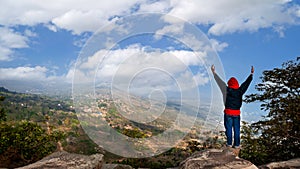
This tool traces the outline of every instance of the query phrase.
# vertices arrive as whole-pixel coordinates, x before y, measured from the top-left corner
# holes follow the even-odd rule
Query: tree
[[[0,110],[0,123],[2,121],[6,121],[6,113],[4,109],[1,104],[2,104],[2,103],[5,99],[5,97],[4,96],[0,96],[0,107],[1,105]]]
[[[253,102],[257,101],[261,102],[261,110],[267,111],[267,115],[261,120],[252,124],[247,129],[253,131],[243,131],[246,133],[248,132],[248,136],[252,133],[257,133],[258,137],[256,139],[257,144],[255,149],[248,144],[252,142],[248,139],[254,139],[244,135],[244,144],[245,149],[244,152],[253,153],[260,153],[258,151],[263,151],[267,156],[263,161],[256,159],[260,163],[265,163],[273,161],[287,160],[293,158],[300,157],[300,98],[300,56],[296,60],[283,63],[281,68],[275,68],[272,70],[267,70],[263,72],[263,76],[261,78],[261,83],[256,85],[256,90],[260,93],[252,94],[246,96],[246,102]],[[257,158],[252,156],[254,159]],[[252,151],[256,149],[256,151]]]

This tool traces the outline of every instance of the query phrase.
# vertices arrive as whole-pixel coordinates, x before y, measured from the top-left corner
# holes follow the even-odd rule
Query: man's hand
[[[255,73],[254,72],[254,68],[255,67],[251,66],[251,74]]]
[[[211,71],[212,71],[214,75],[215,73],[215,66],[213,64],[211,67]]]

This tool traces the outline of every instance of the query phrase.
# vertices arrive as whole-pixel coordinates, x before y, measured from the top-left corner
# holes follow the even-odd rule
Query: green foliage
[[[136,128],[132,129],[123,129],[118,131],[125,135],[132,138],[146,138],[147,136],[144,132]]]
[[[268,155],[266,152],[267,147],[265,146],[264,141],[258,137],[258,129],[254,128],[251,127],[251,125],[243,121],[242,124],[243,122],[241,133],[241,140],[242,148],[240,153],[240,157],[248,160],[255,164],[264,164],[268,157]]]
[[[300,99],[300,56],[294,61],[289,61],[283,64],[281,68],[275,68],[271,70],[264,71],[261,78],[262,82],[256,85],[256,89],[260,92],[259,93],[246,96],[246,102],[252,102],[257,101],[261,102],[261,109],[268,112],[268,115],[262,120],[245,127],[244,130],[244,135],[243,156],[253,160],[260,164],[276,161],[287,160],[293,158],[300,157],[300,153],[299,149],[300,145],[300,105],[299,107]]]
[[[69,101],[63,101],[57,100],[54,98],[49,97],[40,95],[32,94],[27,94],[21,93],[11,92],[6,89],[2,87],[0,87],[0,96],[6,97],[5,98],[5,99],[2,103],[1,107],[5,109],[8,122],[10,120],[23,120],[25,119],[30,120],[39,121],[43,120],[43,116],[47,114],[52,116],[54,112],[53,110],[55,110],[55,112],[59,111],[70,112],[74,112],[74,111],[70,106]]]
[[[0,96],[0,106],[1,104],[0,111],[0,123],[2,121],[6,121],[7,120],[6,115],[6,113],[2,105],[1,106],[2,102],[6,99],[5,98],[4,96]]]
[[[0,94],[3,96],[0,96],[0,168],[3,167],[13,168],[29,164],[36,161],[53,152],[56,148],[56,143],[61,140],[66,136],[61,132],[54,129],[54,126],[48,126],[52,131],[47,131],[39,124],[43,124],[42,122],[38,123],[31,121],[27,121],[33,116],[38,117],[40,121],[45,121],[45,116],[48,121],[51,118],[48,115],[44,116],[38,114],[35,109],[39,110],[40,104],[39,100],[34,101],[30,98],[36,98],[36,95],[28,95],[11,92],[4,88],[0,88]],[[43,108],[43,110],[48,111],[48,109]],[[21,118],[24,120],[17,120]],[[48,105],[44,105],[45,108]],[[17,118],[11,118],[13,117],[19,117]]]
[[[105,103],[101,103],[97,106],[100,108],[103,107],[107,107],[107,104]]]
[[[49,134],[37,124],[32,122],[26,121],[20,121],[18,122],[2,122],[0,126],[0,161],[7,163],[6,165],[11,165],[14,163],[18,163],[14,165],[22,165],[30,163],[38,160],[52,152],[56,149],[56,142],[64,137],[61,132],[54,131],[53,133]],[[4,163],[0,165],[5,165]],[[5,166],[0,166],[1,167]]]

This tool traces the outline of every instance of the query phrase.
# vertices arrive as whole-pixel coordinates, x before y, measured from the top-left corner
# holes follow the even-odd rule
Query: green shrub
[[[61,132],[55,131],[50,134],[47,133],[42,127],[35,123],[27,121],[20,121],[18,122],[1,122],[0,127],[0,160],[1,162],[0,167],[9,167],[13,166],[13,167],[25,165],[36,161],[51,153],[56,149],[56,142],[64,137]]]

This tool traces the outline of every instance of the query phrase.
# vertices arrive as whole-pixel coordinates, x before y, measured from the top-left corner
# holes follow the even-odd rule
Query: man
[[[251,73],[248,77],[245,82],[243,82],[239,87],[239,84],[237,80],[233,77],[230,78],[227,84],[219,77],[215,71],[215,67],[212,64],[211,69],[211,70],[218,85],[223,95],[223,100],[225,105],[224,116],[224,120],[225,132],[227,139],[227,143],[225,144],[229,147],[233,146],[233,148],[240,149],[240,109],[242,105],[242,98],[244,93],[245,93],[249,86],[253,78],[254,69],[252,65],[251,69]],[[234,142],[232,146],[232,143],[232,128],[234,131]]]

